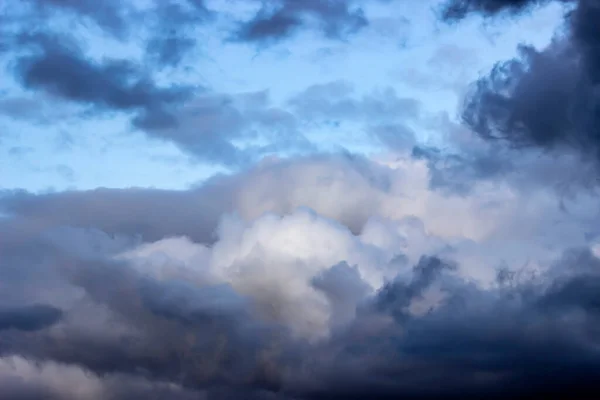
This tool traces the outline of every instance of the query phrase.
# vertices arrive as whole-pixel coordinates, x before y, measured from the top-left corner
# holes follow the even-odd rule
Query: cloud
[[[576,150],[585,158],[598,162],[600,153],[597,110],[599,106],[597,91],[599,70],[598,32],[600,9],[594,1],[564,1],[571,6],[565,13],[564,32],[559,32],[549,46],[541,50],[525,45],[519,46],[519,57],[497,64],[489,75],[476,82],[465,103],[463,118],[467,125],[483,137],[491,139],[501,139],[518,146],[537,146],[544,149],[571,148]],[[447,17],[460,18],[469,13],[481,12],[487,15],[506,10],[520,11],[530,5],[545,3],[532,1],[513,1],[499,2],[475,1],[471,2],[448,2],[450,13]]]
[[[268,92],[261,91],[234,95],[211,93],[197,96],[179,108],[173,116],[177,124],[165,126],[161,118],[156,121],[152,115],[134,122],[151,136],[172,141],[185,151],[201,159],[230,166],[245,166],[255,161],[263,155],[279,151],[312,149],[312,144],[299,132],[297,119],[292,113],[271,105]],[[258,140],[260,144],[253,144],[252,140]]]
[[[325,1],[309,0],[305,1],[289,0],[270,0],[261,6],[261,8],[251,20],[243,22],[233,37],[237,41],[264,43],[276,41],[287,38],[302,28],[310,27],[314,22],[315,28],[327,37],[335,39],[340,39],[359,30],[369,24],[362,9],[352,5],[352,1],[345,0],[341,1]]]
[[[25,331],[34,331],[45,328],[54,324],[61,318],[62,313],[59,309],[45,305],[33,305],[15,308],[11,308],[0,310],[0,331],[2,330],[15,329]]]
[[[354,88],[349,82],[341,81],[335,81],[330,83],[313,85],[289,100],[290,105],[301,117],[312,120],[325,119],[337,120],[360,119],[394,120],[404,117],[418,118],[420,111],[420,105],[418,101],[412,98],[399,97],[393,88],[388,88],[371,93],[358,98],[353,98]]]
[[[66,0],[29,0],[18,8],[12,9],[15,15],[20,16],[19,20],[22,25],[29,23],[68,18],[79,24],[83,23],[98,29],[109,37],[124,43],[130,43],[136,35],[143,37],[146,59],[157,67],[176,66],[182,61],[186,54],[195,48],[196,42],[193,33],[194,28],[210,21],[212,14],[203,0],[183,0],[151,1],[144,6],[131,1],[106,1],[101,4],[87,0],[82,1]]]
[[[409,124],[420,120],[423,116],[420,102],[412,98],[399,96],[393,88],[389,87],[378,89],[362,95],[358,94],[351,83],[344,81],[334,81],[323,84],[312,85],[288,100],[289,107],[303,124],[309,127],[325,126],[339,128],[347,128],[353,124],[360,124],[364,137],[373,140],[389,150],[402,152],[413,146],[416,142],[414,133]]]
[[[452,20],[458,20],[463,18],[472,13],[480,13],[486,16],[490,16],[502,12],[508,12],[514,14],[524,11],[525,9],[546,4],[553,0],[469,0],[465,1],[461,0],[449,0],[443,3],[443,17]],[[556,0],[565,3],[574,0]]]
[[[459,196],[430,188],[428,163],[409,157],[386,164],[354,156],[323,156],[270,161],[242,173],[214,178],[200,187],[186,191],[131,189],[46,194],[4,193],[0,201],[5,216],[0,222],[0,302],[12,305],[7,315],[30,316],[29,304],[45,304],[62,311],[59,318],[23,332],[13,328],[1,330],[0,397],[21,396],[97,399],[161,393],[172,398],[251,398],[264,399],[409,398],[508,398],[545,393],[576,396],[596,383],[599,317],[596,297],[600,261],[590,249],[595,242],[583,233],[599,225],[590,212],[596,205],[595,197],[571,199],[569,216],[558,207],[556,194],[541,186],[521,190],[510,182],[478,182],[472,190]]]
[[[206,5],[204,0],[170,1],[154,1],[154,7],[146,11],[145,17],[146,21],[152,21],[150,25],[152,33],[146,43],[145,48],[147,58],[153,63],[160,67],[168,66],[173,67],[179,66],[189,52],[195,49],[197,42],[194,28],[209,23],[215,15]]]
[[[44,91],[74,102],[89,106],[94,110],[127,111],[138,112],[142,115],[152,114],[156,122],[159,117],[164,124],[172,123],[166,108],[170,104],[179,102],[187,97],[188,89],[173,87],[167,89],[157,87],[149,77],[145,77],[143,72],[136,64],[123,60],[105,60],[98,62],[86,57],[78,46],[53,35],[40,34],[23,37],[23,44],[30,49],[29,54],[18,57],[14,71],[17,77],[26,88]]]

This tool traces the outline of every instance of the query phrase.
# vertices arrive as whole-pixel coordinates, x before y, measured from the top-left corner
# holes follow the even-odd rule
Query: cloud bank
[[[2,302],[9,306],[0,313],[2,393],[3,398],[117,399],[154,393],[161,398],[253,398],[278,399],[391,398],[447,398],[514,397],[525,395],[577,396],[595,385],[600,359],[597,354],[599,321],[597,291],[600,286],[600,261],[596,247],[597,221],[577,220],[575,213],[589,215],[590,203],[584,195],[569,201],[569,215],[561,208],[556,192],[544,186],[522,191],[513,183],[478,182],[468,193],[449,194],[429,186],[430,165],[408,154],[397,162],[374,161],[359,157],[326,155],[301,159],[271,160],[241,174],[218,177],[190,191],[130,190],[100,190],[39,195],[6,191],[0,201],[4,217],[0,223]]]

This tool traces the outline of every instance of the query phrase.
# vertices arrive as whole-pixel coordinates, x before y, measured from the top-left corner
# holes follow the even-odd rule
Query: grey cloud
[[[230,387],[252,385],[260,371],[258,351],[268,337],[263,330],[260,336],[253,334],[252,327],[260,324],[237,320],[232,323],[222,324],[225,308],[221,302],[214,299],[210,292],[197,287],[188,291],[192,298],[181,292],[172,283],[155,281],[148,285],[150,278],[139,273],[126,264],[111,261],[104,256],[92,259],[73,253],[71,248],[61,249],[47,243],[36,248],[38,255],[43,254],[47,271],[54,266],[55,276],[62,282],[57,292],[78,294],[81,289],[87,295],[71,303],[62,323],[52,331],[38,331],[25,336],[12,330],[3,330],[2,357],[19,356],[45,363],[52,362],[80,367],[97,375],[109,378],[117,373],[147,379],[153,382],[170,382],[197,390],[214,386]],[[30,331],[42,327],[30,321],[35,317],[45,317],[44,323],[49,324],[46,309],[34,312],[26,308],[3,313],[1,317],[3,324]],[[26,253],[20,253],[19,265],[27,274],[32,272],[30,265],[40,262]],[[27,282],[12,281],[17,286],[29,285],[47,291],[47,282],[30,278]],[[105,235],[104,242],[113,240]],[[110,319],[102,323],[105,314]],[[20,252],[19,248],[13,248],[13,252]],[[95,329],[84,328],[96,325]]]
[[[404,319],[411,301],[420,297],[425,289],[428,288],[441,272],[446,269],[454,269],[455,266],[436,257],[429,257],[423,256],[414,268],[414,275],[408,284],[399,280],[389,283],[381,289],[377,296],[374,307],[379,310],[394,316],[397,319]]]
[[[62,311],[54,307],[46,305],[36,304],[34,305],[11,308],[0,309],[0,331],[4,330],[13,329],[24,331],[34,331],[46,328],[58,322],[62,316]]]
[[[281,40],[290,36],[300,29],[308,26],[311,18],[316,20],[319,29],[325,36],[336,39],[340,39],[365,27],[368,22],[362,10],[358,7],[353,6],[352,1],[346,0],[339,1],[299,0],[270,0],[263,4],[260,10],[253,19],[243,22],[233,39],[238,41],[263,43]]]
[[[315,276],[312,280],[311,284],[317,289],[325,293],[332,305],[334,322],[332,321],[334,326],[341,326],[353,320],[355,314],[356,308],[360,303],[372,289],[362,279],[357,269],[349,266],[346,262],[342,262],[333,266],[319,275]]]
[[[37,33],[23,37],[23,44],[30,48],[29,54],[18,57],[15,69],[15,74],[25,87],[44,91],[61,96],[67,100],[83,104],[99,110],[107,110],[126,111],[167,115],[166,109],[169,105],[180,102],[188,96],[190,90],[175,86],[168,88],[158,88],[139,66],[126,60],[113,60],[109,59],[98,62],[87,58],[78,46],[53,35]]]
[[[152,33],[145,47],[148,59],[160,67],[168,66],[176,67],[184,60],[185,56],[195,48],[197,43],[194,28],[209,22],[213,17],[213,13],[206,5],[204,0],[189,0],[177,1],[169,0],[167,1],[155,1],[154,7],[144,15],[146,19],[152,21],[151,26]]]
[[[567,277],[559,290],[547,286],[542,279],[531,282],[523,282],[510,289],[479,289],[467,283],[440,277],[432,279],[445,286],[448,296],[443,303],[422,316],[412,316],[402,313],[395,315],[395,322],[385,324],[371,336],[358,335],[363,324],[374,323],[368,316],[362,315],[357,318],[355,327],[338,337],[335,346],[338,363],[314,373],[325,377],[309,398],[334,399],[399,398],[421,399],[446,398],[530,398],[534,396],[588,398],[587,391],[596,388],[597,370],[600,360],[588,352],[598,344],[592,333],[600,327],[600,319],[588,308],[590,291],[584,290],[584,281],[597,278],[597,268],[592,276]],[[397,304],[406,305],[413,295],[418,295],[419,290],[409,294],[405,285],[389,285],[374,297],[384,311]],[[561,320],[578,314],[563,309],[568,304],[580,305],[587,319],[575,319],[564,325]],[[412,282],[432,283],[431,279],[419,279],[418,271]],[[548,298],[552,298],[553,307],[548,307]],[[561,263],[560,268],[567,269],[572,267]]]
[[[30,34],[21,38],[26,50],[16,59],[15,73],[20,82],[27,88],[56,96],[95,112],[124,112],[132,115],[132,125],[142,130],[150,137],[172,141],[184,151],[203,161],[218,163],[232,167],[244,166],[269,153],[286,150],[300,152],[314,147],[300,132],[296,118],[292,113],[270,105],[268,92],[243,93],[236,95],[200,92],[191,87],[172,85],[168,87],[157,86],[150,71],[131,61],[107,59],[99,61],[88,58],[77,44],[46,33]],[[243,142],[257,138],[264,139],[268,144],[246,146]]]
[[[600,20],[600,8],[595,1],[582,0],[578,1],[563,1],[571,6],[569,11],[565,13],[565,30],[546,48],[540,51],[526,45],[519,46],[519,57],[496,65],[489,75],[476,82],[466,100],[463,114],[464,122],[482,136],[489,139],[501,139],[517,146],[537,146],[544,149],[571,148],[577,150],[583,157],[597,162],[600,158],[600,146],[598,128],[598,109],[600,104],[597,92],[600,73],[600,55],[598,43]],[[469,2],[448,2],[449,10],[459,10],[449,16],[460,18],[469,13],[493,14],[506,9],[520,11],[529,5],[547,3],[532,1],[473,1]]]
[[[156,120],[156,115],[149,115],[136,120],[136,124],[151,136],[172,141],[182,149],[201,159],[231,166],[242,166],[247,165],[266,153],[284,150],[302,150],[311,149],[313,145],[300,133],[295,115],[270,104],[268,91],[230,95],[213,93],[197,96],[178,109],[172,116],[176,120],[176,125],[165,125],[162,119]],[[259,137],[267,140],[268,144],[263,146],[236,146],[234,141],[242,141]]]
[[[53,13],[64,13],[86,18],[92,21],[109,33],[118,37],[123,37],[129,32],[128,15],[132,11],[129,4],[116,0],[109,0],[99,3],[92,0],[28,0],[31,4],[34,10],[40,13],[46,18]]]
[[[222,214],[237,211],[249,218],[255,218],[267,211],[283,214],[292,212],[296,207],[309,205],[319,209],[320,213],[340,220],[355,232],[359,231],[378,206],[371,192],[386,194],[390,186],[390,178],[386,170],[358,156],[333,156],[322,155],[263,164],[232,176],[216,176],[194,189],[178,191],[151,189],[108,189],[104,188],[88,191],[69,191],[36,195],[22,191],[8,191],[0,194],[0,211],[15,217],[20,222],[17,226],[10,220],[0,221],[0,234],[4,228],[9,241],[11,230],[17,238],[20,232],[24,235],[55,227],[70,226],[99,229],[110,234],[140,235],[146,241],[152,241],[171,236],[185,235],[196,241],[207,243],[214,240],[214,231]],[[358,190],[360,194],[356,198],[346,196],[347,207],[320,208],[319,196],[311,196],[314,202],[307,202],[295,188],[296,182],[312,182],[321,194],[331,191],[331,196],[338,196],[338,190]],[[264,198],[274,198],[273,202],[264,203]]]
[[[212,15],[203,0],[170,0],[150,2],[146,8],[141,8],[132,1],[115,1],[111,0],[100,3],[88,0],[79,1],[71,0],[28,0],[31,5],[31,13],[24,16],[23,23],[33,20],[42,22],[57,16],[69,16],[78,21],[85,20],[90,21],[112,37],[125,42],[141,32],[149,31],[149,38],[145,46],[147,59],[158,67],[179,65],[185,54],[195,48],[196,42],[193,33],[193,27],[207,23]]]
[[[420,111],[420,103],[414,99],[401,97],[391,88],[385,88],[360,97],[355,96],[354,89],[350,83],[342,81],[336,81],[325,84],[313,85],[289,100],[289,103],[299,116],[308,120],[361,120],[394,121],[404,118],[418,118]]]
[[[53,274],[60,284],[51,294],[56,295],[72,292],[74,296],[63,319],[50,330],[33,331],[26,335],[11,329],[0,332],[2,357],[20,357],[37,361],[42,366],[50,362],[83,369],[100,382],[102,389],[120,399],[131,393],[163,393],[181,399],[205,396],[209,398],[233,398],[237,396],[280,399],[445,398],[515,398],[524,393],[528,395],[550,394],[578,398],[582,389],[592,390],[597,384],[599,360],[593,349],[599,344],[596,333],[600,326],[596,293],[600,261],[587,250],[572,251],[537,279],[497,287],[481,288],[454,274],[452,263],[424,255],[409,274],[399,277],[371,296],[361,278],[345,263],[337,264],[312,280],[312,284],[337,302],[336,316],[346,320],[330,339],[311,344],[294,338],[279,326],[267,323],[254,313],[252,303],[227,286],[213,286],[208,282],[181,283],[156,278],[123,260],[117,261],[111,257],[123,243],[105,234],[92,235],[76,228],[67,237],[60,230],[4,244],[3,252],[21,270],[23,281],[12,279],[11,285],[49,290],[49,281],[32,272],[42,270]],[[447,296],[423,315],[411,314],[405,308],[435,283]],[[53,389],[57,399],[70,398],[71,389]],[[27,295],[15,289],[15,297],[25,301]],[[364,292],[367,302],[359,304],[359,292]],[[0,396],[15,393],[2,386]]]
[[[486,16],[491,16],[500,12],[508,12],[514,15],[525,10],[525,9],[546,4],[554,0],[448,0],[443,3],[442,9],[444,18],[451,20],[458,20],[464,18],[470,14],[480,13]],[[577,0],[555,0],[565,2]]]
[[[412,158],[427,160],[430,171],[430,188],[463,194],[469,193],[473,185],[484,180],[493,180],[497,182],[508,177],[511,172],[515,171],[515,164],[510,153],[503,152],[493,147],[482,153],[474,153],[446,152],[434,147],[414,146],[412,150]]]

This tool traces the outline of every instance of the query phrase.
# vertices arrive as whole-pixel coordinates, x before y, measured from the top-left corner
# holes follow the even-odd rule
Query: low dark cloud
[[[69,377],[68,369],[87,371],[79,379],[79,387],[86,387],[85,376],[104,389],[90,399],[97,399],[107,392],[119,399],[128,394],[158,392],[181,400],[207,394],[213,398],[264,398],[280,399],[455,398],[519,398],[546,394],[552,398],[584,398],[585,391],[596,388],[600,361],[595,351],[600,325],[600,313],[596,298],[600,260],[584,249],[569,253],[539,279],[482,289],[454,275],[455,267],[438,258],[425,256],[413,269],[412,276],[397,279],[369,297],[357,309],[357,316],[337,331],[331,338],[312,344],[294,338],[288,331],[261,318],[249,300],[225,286],[211,286],[208,282],[182,283],[160,280],[125,262],[109,261],[109,253],[98,253],[94,259],[76,247],[92,245],[86,241],[75,247],[55,237],[67,246],[60,248],[50,242],[36,248],[36,257],[14,247],[8,251],[19,256],[21,268],[29,269],[42,253],[46,269],[55,266],[61,293],[86,293],[70,306],[64,320],[52,330],[33,331],[30,322],[20,325],[30,332],[25,336],[12,329],[0,332],[3,341],[2,356],[36,361],[38,366],[28,370],[30,385],[2,385],[0,397],[28,393],[50,393],[57,399],[71,399],[75,390],[56,381],[43,381],[43,368],[54,368],[54,376]],[[328,272],[314,283],[340,302],[348,301],[346,288],[362,286],[359,276],[335,282],[327,279]],[[447,294],[441,303],[432,305],[427,313],[417,315],[408,311],[408,306],[436,284]],[[34,308],[13,309],[6,315],[47,315]],[[343,264],[331,268],[347,278],[350,267]],[[27,284],[45,288],[43,280],[28,279]],[[111,242],[107,235],[101,240]]]
[[[34,331],[46,328],[58,322],[62,315],[62,311],[52,306],[44,305],[31,305],[29,306],[22,306],[14,308],[0,309],[0,331],[4,330],[13,329],[24,331]]]
[[[233,39],[239,41],[262,43],[267,43],[287,38],[301,29],[305,29],[313,23],[327,37],[335,39],[342,39],[366,26],[368,22],[360,5],[350,0],[337,1],[301,0],[270,0],[264,3],[253,19],[243,22]]]
[[[483,137],[490,139],[501,139],[519,147],[528,146],[538,146],[544,149],[574,148],[584,157],[596,161],[600,160],[599,119],[600,99],[598,95],[598,86],[600,82],[600,55],[598,38],[600,38],[600,8],[596,1],[582,0],[578,1],[563,1],[570,6],[565,13],[565,25],[546,49],[538,50],[528,45],[520,45],[518,58],[497,64],[488,76],[477,81],[466,100],[463,115],[465,123]],[[520,11],[530,6],[548,2],[524,1],[477,1],[461,2],[447,2],[448,12],[447,18],[461,18],[470,13],[482,13],[489,15],[505,10]]]

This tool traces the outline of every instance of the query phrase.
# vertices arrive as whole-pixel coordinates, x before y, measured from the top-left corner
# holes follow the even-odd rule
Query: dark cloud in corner
[[[576,149],[585,158],[600,162],[600,3],[593,0],[559,1],[569,6],[565,11],[564,28],[546,49],[539,50],[527,45],[520,45],[518,58],[497,64],[489,74],[475,83],[471,92],[466,99],[463,115],[465,123],[484,138],[506,140],[515,146],[537,146],[547,150],[566,146]],[[519,12],[548,1],[450,1],[446,3],[445,18],[450,20],[463,18],[470,13],[480,13],[487,16],[504,11]]]
[[[317,29],[327,37],[335,39],[342,39],[366,26],[368,22],[362,9],[358,6],[353,5],[351,0],[268,0],[251,20],[243,22],[232,38],[236,41],[262,43],[267,43],[284,39],[294,34],[298,30],[307,26],[312,22],[317,23]]]

